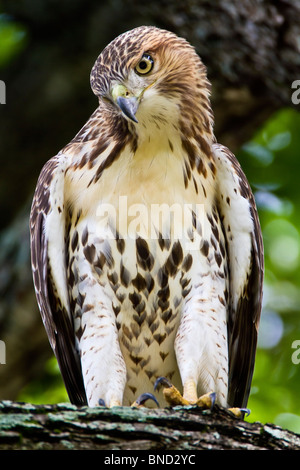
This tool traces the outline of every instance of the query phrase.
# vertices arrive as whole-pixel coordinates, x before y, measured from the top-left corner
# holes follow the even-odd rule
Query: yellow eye
[[[152,58],[149,54],[144,54],[141,59],[140,61],[135,68],[135,70],[138,74],[143,75],[147,74],[152,70],[154,63],[153,59]]]

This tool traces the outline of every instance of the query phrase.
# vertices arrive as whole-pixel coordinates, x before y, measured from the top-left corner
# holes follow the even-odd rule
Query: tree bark
[[[233,418],[227,410],[217,407],[212,410],[202,411],[195,407],[178,407],[174,409],[136,409],[128,407],[104,408],[78,408],[69,404],[43,405],[22,404],[4,400],[0,405],[0,450],[124,450],[171,451],[226,450],[300,450],[300,436],[272,424],[250,423]]]

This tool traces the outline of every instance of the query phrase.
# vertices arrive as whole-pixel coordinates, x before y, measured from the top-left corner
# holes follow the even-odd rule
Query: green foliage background
[[[300,317],[300,201],[299,180],[300,160],[299,156],[300,142],[300,113],[291,109],[283,109],[278,112],[259,129],[253,139],[242,147],[237,155],[254,191],[259,211],[265,246],[265,275],[264,304],[259,335],[259,344],[251,394],[248,406],[251,410],[249,421],[271,422],[300,433],[300,351]],[[54,403],[68,400],[59,372],[56,361],[53,357],[46,365],[44,377],[40,380],[33,382],[20,393],[19,400],[37,403]],[[0,18],[0,71],[11,62],[26,45],[27,39],[27,32],[22,26],[11,21],[6,15],[2,14]]]
[[[249,143],[245,144],[239,152],[238,157],[251,184],[256,198],[263,233],[265,253],[265,271],[264,304],[259,335],[259,344],[249,406],[252,411],[248,421],[272,422],[300,433],[300,397],[299,393],[300,379],[300,356],[297,352],[299,344],[295,350],[293,343],[300,340],[300,255],[299,251],[300,205],[299,178],[300,114],[293,109],[282,109],[266,122]]]

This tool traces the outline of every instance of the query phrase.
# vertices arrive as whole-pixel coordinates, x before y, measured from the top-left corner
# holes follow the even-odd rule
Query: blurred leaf
[[[248,142],[247,144],[243,145],[242,149],[252,157],[255,159],[264,166],[266,166],[270,165],[273,161],[274,157],[272,152],[267,148],[253,141],[254,142]]]
[[[267,143],[267,147],[272,151],[276,151],[281,150],[288,146],[290,144],[291,140],[291,132],[287,131],[275,135],[271,137],[269,141]]]
[[[22,25],[13,21],[8,15],[4,14],[0,14],[0,66],[1,68],[5,66],[16,56],[23,50],[26,45],[28,36],[25,27]]]

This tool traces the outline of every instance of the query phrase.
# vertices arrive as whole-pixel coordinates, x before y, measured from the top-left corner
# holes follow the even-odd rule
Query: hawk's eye
[[[141,59],[140,61],[135,68],[135,70],[139,75],[143,75],[147,74],[152,70],[154,63],[154,62],[152,58],[149,54],[144,54]]]

